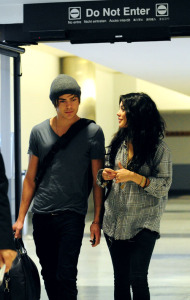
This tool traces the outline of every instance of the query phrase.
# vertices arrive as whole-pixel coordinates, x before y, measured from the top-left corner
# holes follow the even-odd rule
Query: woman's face
[[[123,104],[121,101],[120,104],[119,110],[117,114],[119,123],[119,128],[123,128],[127,127],[127,123],[126,110],[125,112]]]

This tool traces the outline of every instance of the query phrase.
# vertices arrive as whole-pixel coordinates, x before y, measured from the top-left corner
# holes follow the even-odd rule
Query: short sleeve
[[[91,140],[90,155],[91,159],[103,159],[105,155],[105,140],[103,132],[101,128],[102,127],[99,127],[96,133],[92,138]]]
[[[37,140],[37,134],[35,128],[33,128],[30,135],[29,143],[28,154],[31,154],[36,156],[39,157],[38,145]]]

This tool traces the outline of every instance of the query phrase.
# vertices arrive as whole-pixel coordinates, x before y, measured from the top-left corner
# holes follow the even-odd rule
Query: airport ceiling
[[[48,45],[87,59],[115,70],[162,86],[179,92],[190,96],[190,38],[178,38],[170,41],[152,42],[141,42],[131,43],[131,44],[122,42],[113,44],[106,43],[98,44],[85,44],[74,45],[67,42],[63,43],[49,43]]]
[[[152,82],[159,85],[179,92],[190,96],[190,37],[185,37],[181,38],[173,38],[169,41],[143,42],[136,42],[132,43],[120,42],[112,44],[108,43],[94,44],[70,44],[69,42],[47,43],[50,46],[73,54],[87,59],[99,64],[103,65],[116,71],[124,73],[145,80]],[[0,0],[0,5],[19,5],[31,3],[43,3],[54,2],[50,0]],[[71,1],[65,1],[57,0],[56,2],[73,2]]]

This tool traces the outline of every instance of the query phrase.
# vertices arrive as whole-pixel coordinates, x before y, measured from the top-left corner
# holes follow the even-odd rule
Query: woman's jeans
[[[158,234],[147,229],[144,229],[136,235],[133,239],[129,240],[115,240],[111,238],[105,234],[106,239],[107,243],[110,253],[113,265],[114,273],[114,300],[149,300],[150,298],[148,283],[147,279],[148,269],[150,261],[154,247]],[[131,296],[130,287],[132,289],[133,299]]]
[[[77,288],[76,284],[77,278],[77,266],[84,230],[84,220],[85,216],[79,214],[68,210],[56,215],[49,214],[45,215],[39,214],[34,214],[33,219],[33,234],[36,247],[36,252],[40,262],[42,269],[41,273],[43,277],[47,293],[50,300],[77,300]]]

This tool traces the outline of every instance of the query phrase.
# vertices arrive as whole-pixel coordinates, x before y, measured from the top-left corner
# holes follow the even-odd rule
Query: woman
[[[108,152],[106,158],[106,166],[103,170],[99,170],[97,181],[99,185],[106,188],[107,192],[105,203],[105,211],[102,226],[110,253],[113,265],[114,273],[114,300],[127,300],[132,299],[130,289],[132,288],[133,300],[146,300],[150,299],[147,277],[149,264],[156,241],[159,237],[160,220],[164,210],[168,197],[168,191],[171,185],[172,177],[172,166],[170,152],[167,146],[162,140],[164,136],[165,124],[157,109],[156,105],[149,96],[143,93],[130,93],[120,97],[120,107],[117,114],[119,122],[119,129],[113,138],[108,148]]]

